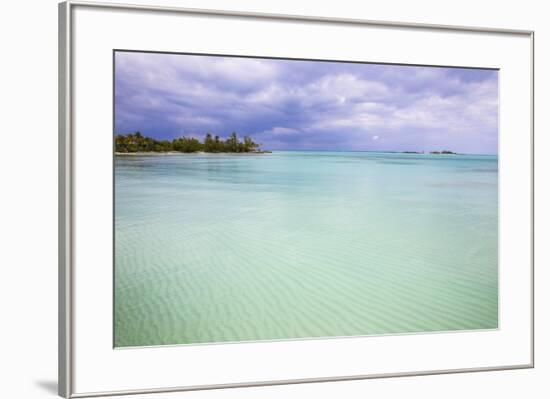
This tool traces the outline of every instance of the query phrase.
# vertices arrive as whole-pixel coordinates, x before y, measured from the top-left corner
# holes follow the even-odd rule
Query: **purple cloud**
[[[115,133],[139,132],[163,140],[185,135],[202,137],[207,131],[225,137],[235,130],[241,135],[250,135],[266,149],[281,150],[436,150],[447,149],[458,152],[496,154],[498,146],[498,72],[494,70],[309,61],[261,59],[149,53],[117,52],[115,56]]]

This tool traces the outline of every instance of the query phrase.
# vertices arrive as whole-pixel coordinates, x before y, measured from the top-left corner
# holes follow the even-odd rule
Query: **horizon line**
[[[278,151],[282,152],[286,151],[293,152],[300,152],[298,151],[306,152],[362,152],[385,153],[397,153],[404,154],[408,153],[413,155],[416,154],[420,155],[425,154],[429,155],[433,151],[450,151],[454,153],[449,155],[467,155],[490,156],[498,156],[498,153],[479,153],[457,152],[448,149],[430,150],[391,150],[387,149],[383,150],[367,150],[337,149],[271,149],[267,148],[263,151]],[[155,140],[162,141],[164,140],[171,141],[170,139],[161,139],[149,136],[143,133],[139,129],[132,133],[118,133],[114,132],[113,139],[117,136],[121,135],[124,136],[132,134],[139,133],[144,137],[151,138]],[[205,138],[209,134],[213,136],[217,136],[221,138],[228,138],[225,136],[220,136],[213,133],[209,132],[204,134]],[[188,138],[186,137],[198,138],[193,135],[187,136],[183,135],[178,137],[174,137],[172,140],[180,138]],[[251,134],[246,134],[241,137],[251,137]],[[259,146],[263,146],[260,142]],[[236,131],[234,133],[238,135]]]
[[[355,150],[323,149],[266,149],[264,150],[275,152],[275,151],[282,152],[343,152],[363,152],[386,153],[408,154],[413,155],[438,155],[436,154],[431,154],[431,151],[394,150]],[[478,153],[456,152],[453,151],[453,154],[446,154],[449,155],[468,155],[491,156],[498,156],[498,153]],[[433,150],[436,151],[448,151],[446,150]]]

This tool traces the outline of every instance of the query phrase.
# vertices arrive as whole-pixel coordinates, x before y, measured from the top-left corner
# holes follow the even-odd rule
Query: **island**
[[[226,140],[222,140],[218,135],[214,136],[210,133],[206,134],[202,142],[194,137],[181,137],[171,140],[158,140],[144,136],[139,132],[127,134],[117,134],[115,137],[115,154],[155,153],[195,153],[199,152],[212,153],[252,153],[257,154],[270,153],[270,151],[260,150],[260,144],[254,142],[249,136],[245,136],[242,142],[235,131]]]
[[[441,154],[454,155],[458,155],[460,154],[451,151],[445,150],[441,151],[430,151],[430,154],[434,154],[438,155]]]
[[[441,151],[430,151],[429,154],[439,155],[443,154],[444,155],[461,155],[461,154],[447,150],[443,150]],[[402,151],[399,153],[406,154],[424,154],[427,152],[423,151]]]

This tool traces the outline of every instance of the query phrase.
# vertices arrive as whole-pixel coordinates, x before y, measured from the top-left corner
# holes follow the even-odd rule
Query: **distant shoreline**
[[[136,156],[169,155],[201,155],[210,154],[233,155],[256,155],[269,154],[273,151],[260,151],[238,152],[210,152],[200,151],[190,152],[170,151],[166,151],[128,152],[118,152],[116,151],[113,153],[117,156]]]
[[[115,151],[114,156],[144,156],[167,155],[204,155],[208,154],[231,155],[254,155],[271,154],[274,152],[325,152],[348,153],[358,153],[411,155],[435,155],[444,156],[448,155],[457,156],[477,156],[498,157],[498,154],[486,154],[438,152],[423,152],[401,151],[382,151],[364,150],[360,151],[354,150],[272,150],[259,150],[261,151],[238,152],[216,152],[196,151],[192,152],[170,151],[149,151],[123,152]]]
[[[218,136],[214,136],[210,133],[207,133],[202,142],[194,137],[181,137],[171,140],[160,140],[144,136],[139,132],[123,135],[119,134],[115,135],[114,149],[115,155],[145,155],[164,154],[164,155],[185,153],[190,154],[204,154],[208,153],[223,154],[241,154],[245,153],[254,154],[259,154],[272,153],[272,150],[265,150],[261,149],[261,144],[255,143],[250,136],[245,136],[242,142],[237,136],[236,132],[233,132],[230,137],[224,140]],[[347,150],[305,149],[277,150],[275,151],[294,152],[356,152],[377,153],[423,155],[482,156],[480,155],[494,156],[499,154],[474,154],[455,152],[444,148],[443,149],[421,150]]]

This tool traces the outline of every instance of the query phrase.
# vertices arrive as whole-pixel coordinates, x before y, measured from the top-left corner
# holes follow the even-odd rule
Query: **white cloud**
[[[284,127],[274,127],[274,128],[267,130],[264,131],[259,133],[261,135],[284,136],[299,134],[300,130],[291,128]]]

